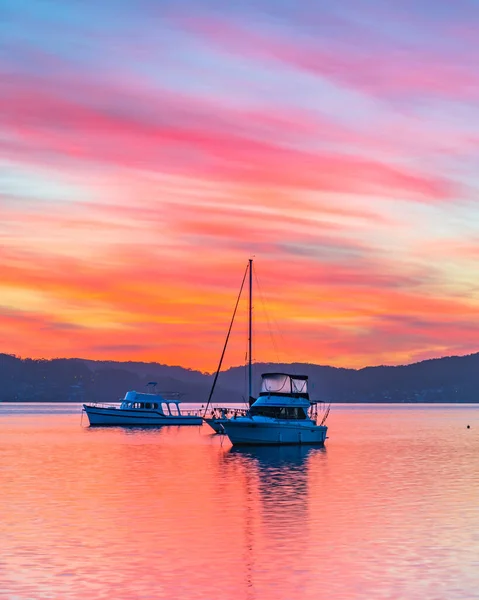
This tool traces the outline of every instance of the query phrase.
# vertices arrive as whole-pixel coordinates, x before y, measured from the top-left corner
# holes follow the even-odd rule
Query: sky
[[[78,357],[106,360],[153,361],[211,372],[216,369],[247,260],[254,256],[254,361],[305,362],[359,368],[368,365],[410,363],[428,358],[479,351],[479,107],[479,1],[343,0],[337,2],[272,0],[155,0],[0,0],[0,351],[33,358]],[[243,301],[223,366],[243,364],[246,350],[246,305]]]

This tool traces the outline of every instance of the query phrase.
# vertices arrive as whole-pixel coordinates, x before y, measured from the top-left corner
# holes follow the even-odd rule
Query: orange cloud
[[[318,99],[318,111],[295,103],[293,94],[274,101],[268,96],[253,99],[253,83],[239,100],[231,93],[195,93],[193,77],[180,93],[123,71],[112,78],[89,77],[87,70],[70,75],[70,64],[59,59],[49,63],[43,55],[35,76],[12,70],[2,78],[0,147],[7,157],[0,174],[0,326],[3,351],[38,357],[66,356],[150,360],[214,370],[247,257],[255,253],[260,286],[255,285],[255,358],[267,361],[279,359],[271,342],[270,327],[281,330],[277,344],[283,361],[311,361],[346,366],[409,361],[413,358],[476,350],[475,321],[479,307],[474,290],[464,288],[461,272],[474,273],[471,261],[478,246],[458,223],[474,219],[474,209],[459,205],[461,199],[471,197],[475,182],[457,170],[458,152],[470,151],[473,135],[448,122],[439,127],[419,114],[395,111],[375,118],[385,105],[375,104],[374,115],[362,114],[351,97],[348,119],[331,118]],[[432,81],[425,81],[419,67],[408,72],[403,58],[391,59],[392,84],[383,70],[390,54],[371,62],[362,55],[332,52],[305,41],[285,41],[278,35],[226,31],[230,39],[208,29],[201,40],[237,50],[254,41],[242,57],[267,58],[267,64],[289,65],[287,90],[301,84],[305,72],[389,101],[407,87],[412,94],[442,93],[442,78],[450,74],[462,98],[471,75],[439,63],[432,70]],[[226,365],[244,362],[246,306],[242,305]],[[422,53],[421,68],[430,60]]]

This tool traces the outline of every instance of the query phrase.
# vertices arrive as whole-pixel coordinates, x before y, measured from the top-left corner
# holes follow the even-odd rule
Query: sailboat
[[[248,267],[245,273],[223,351],[205,412],[209,405],[222,362],[246,276],[249,271],[249,310],[248,333],[248,374],[249,408],[244,414],[215,419],[214,423],[230,440],[233,445],[290,445],[312,444],[323,445],[327,437],[327,428],[325,424],[330,409],[326,410],[320,423],[317,423],[317,403],[310,400],[308,388],[308,376],[277,372],[263,374],[260,393],[256,400],[252,395],[252,297],[253,292],[252,279],[253,260],[249,259]]]

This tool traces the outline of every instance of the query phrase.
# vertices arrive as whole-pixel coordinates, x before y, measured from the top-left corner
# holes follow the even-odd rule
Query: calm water
[[[69,598],[259,600],[377,599],[446,600],[479,598],[479,406],[334,406],[329,419],[329,437],[326,448],[278,448],[237,451],[210,434],[207,427],[164,428],[159,430],[81,429],[79,407],[70,405],[0,405],[0,597],[11,599]]]

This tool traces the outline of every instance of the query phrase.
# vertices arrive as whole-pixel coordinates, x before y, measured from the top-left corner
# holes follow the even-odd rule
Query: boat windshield
[[[258,415],[278,419],[299,420],[308,418],[303,408],[299,407],[286,407],[264,406],[251,407],[250,412],[251,416]]]
[[[261,393],[270,393],[293,394],[299,393],[304,394],[308,393],[307,380],[307,376],[299,376],[277,373],[272,373],[262,375],[262,382]]]

